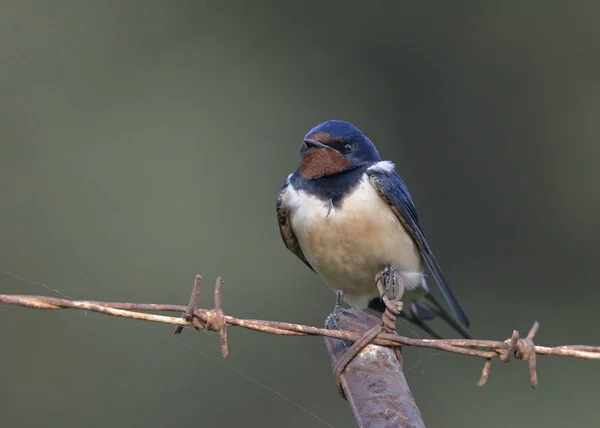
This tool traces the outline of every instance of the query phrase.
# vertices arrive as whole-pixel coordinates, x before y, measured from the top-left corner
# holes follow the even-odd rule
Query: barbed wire
[[[233,326],[275,335],[316,336],[323,336],[355,343],[365,341],[364,332],[359,332],[321,328],[293,323],[240,318],[225,315],[221,307],[223,284],[223,280],[219,277],[216,281],[214,296],[214,307],[210,309],[200,309],[196,307],[198,295],[203,277],[196,275],[189,305],[134,303],[76,300],[34,295],[14,295],[0,294],[0,303],[39,309],[74,309],[100,313],[125,318],[175,325],[175,334],[181,333],[184,327],[192,327],[198,330],[218,331],[221,339],[221,354],[225,359],[228,353],[227,326]],[[539,328],[537,320],[523,339],[515,329],[510,338],[503,341],[468,339],[415,339],[402,336],[382,328],[375,337],[369,337],[368,343],[387,347],[409,346],[434,349],[446,352],[477,357],[486,359],[477,386],[484,386],[489,376],[492,359],[497,358],[505,362],[515,359],[528,361],[531,387],[537,387],[536,355],[551,355],[600,360],[600,346],[578,345],[567,345],[550,347],[535,345],[533,340]],[[181,317],[154,314],[146,312],[182,312]]]

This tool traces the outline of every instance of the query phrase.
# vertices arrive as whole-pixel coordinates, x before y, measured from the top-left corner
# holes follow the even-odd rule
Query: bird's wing
[[[287,191],[289,184],[289,176],[288,178],[282,187],[278,195],[276,203],[277,214],[280,233],[286,247],[308,266],[312,270],[314,270],[305,257],[297,239],[291,226],[290,213],[287,202]]]
[[[466,329],[469,325],[469,320],[457,300],[449,284],[443,274],[441,268],[437,262],[433,253],[426,241],[422,230],[419,224],[418,215],[416,209],[406,185],[395,171],[383,172],[376,170],[367,170],[367,175],[380,196],[392,209],[405,228],[411,235],[418,246],[421,254],[442,292],[446,300],[461,323]]]

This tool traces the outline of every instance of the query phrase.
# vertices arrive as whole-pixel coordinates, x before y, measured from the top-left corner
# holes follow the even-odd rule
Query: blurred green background
[[[235,316],[322,325],[335,297],[281,242],[275,215],[275,197],[287,175],[297,167],[297,149],[304,134],[317,123],[334,118],[354,122],[376,143],[383,158],[395,161],[415,199],[426,234],[471,320],[474,337],[504,340],[515,327],[524,335],[536,318],[541,323],[538,344],[600,343],[600,290],[594,277],[600,240],[598,182],[600,114],[600,2],[479,2],[349,1],[345,2],[209,1],[22,1],[0,1],[0,292],[139,302],[186,304],[196,272],[205,276],[200,305],[210,306],[214,279],[221,274],[226,280],[224,311]],[[141,427],[194,426],[343,427],[354,425],[348,406],[337,395],[322,338],[283,338],[230,328],[230,357],[221,361],[217,336],[186,330],[180,338],[171,336],[172,327],[70,311],[38,311],[4,305],[0,307],[0,410],[2,427]],[[525,363],[493,364],[490,381],[483,390],[475,386],[483,362],[479,359],[406,348],[405,371],[428,427],[527,427],[598,426],[599,362],[553,357],[538,358],[540,388],[530,389]],[[401,322],[399,332],[415,337],[424,334]]]

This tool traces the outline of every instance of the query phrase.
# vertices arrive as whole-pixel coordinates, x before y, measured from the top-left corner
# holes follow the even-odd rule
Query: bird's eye
[[[350,154],[353,150],[353,145],[350,143],[346,143],[343,148],[344,152],[348,154],[349,152]]]

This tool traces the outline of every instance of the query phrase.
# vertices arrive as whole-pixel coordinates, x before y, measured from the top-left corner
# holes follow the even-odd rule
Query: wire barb
[[[476,385],[480,387],[484,386],[487,382],[489,375],[491,367],[491,363],[492,359],[487,357],[484,361],[484,365],[482,371],[480,379],[477,383]]]
[[[196,304],[202,281],[202,277],[200,275],[196,275],[192,292],[186,312],[182,314],[182,318],[186,321],[189,322],[193,321],[194,317],[194,312],[196,309]],[[183,330],[183,326],[179,325],[175,327],[173,334],[180,334]],[[195,324],[194,327],[198,327]]]
[[[535,321],[526,338],[520,338],[519,334],[517,330],[513,330],[512,336],[504,342],[508,345],[506,349],[498,351],[498,355],[501,361],[508,362],[513,358],[519,359],[524,361],[528,361],[529,365],[529,369],[530,383],[533,388],[536,388],[538,384],[536,365],[536,347],[533,340],[539,329],[539,323]],[[480,379],[476,385],[481,387],[485,385],[489,376],[491,365],[491,359],[486,358]],[[599,352],[598,347],[585,347],[589,349],[596,348],[596,352]]]
[[[368,331],[369,335],[353,331],[329,329],[291,323],[237,318],[224,314],[221,306],[222,298],[223,280],[218,277],[215,287],[215,304],[213,309],[197,309],[196,303],[202,277],[197,275],[188,305],[135,303],[74,300],[43,296],[0,294],[0,303],[15,305],[29,308],[54,310],[65,309],[74,309],[100,313],[120,317],[180,326],[190,326],[199,330],[206,329],[218,332],[221,339],[221,352],[224,358],[228,355],[227,326],[235,326],[276,335],[323,336],[355,343],[349,349],[356,347],[358,353],[369,343],[389,347],[410,346],[435,349],[442,351],[477,357],[486,359],[478,385],[483,386],[488,380],[492,358],[499,358],[503,361],[507,362],[514,358],[528,362],[531,387],[536,387],[538,383],[536,368],[536,355],[551,355],[600,360],[600,346],[578,345],[567,345],[552,347],[535,345],[533,340],[539,329],[539,323],[536,321],[525,338],[520,338],[516,330],[509,339],[502,341],[463,339],[413,339],[390,332],[388,320],[383,320],[376,335],[374,331]],[[386,305],[386,317],[394,318],[401,308],[401,302],[390,299],[384,294],[382,298]],[[146,312],[172,312],[184,314],[178,317],[154,314]],[[336,371],[343,372],[342,365],[338,364]],[[401,295],[401,286],[397,295]],[[349,362],[352,354],[348,354]],[[378,282],[378,287],[384,286]]]
[[[221,307],[222,297],[222,291],[224,282],[222,278],[217,277],[214,295],[214,309],[206,311],[207,316],[206,325],[207,329],[218,332],[220,336],[221,352],[223,358],[226,358],[228,354],[227,331],[227,325],[223,311]]]

